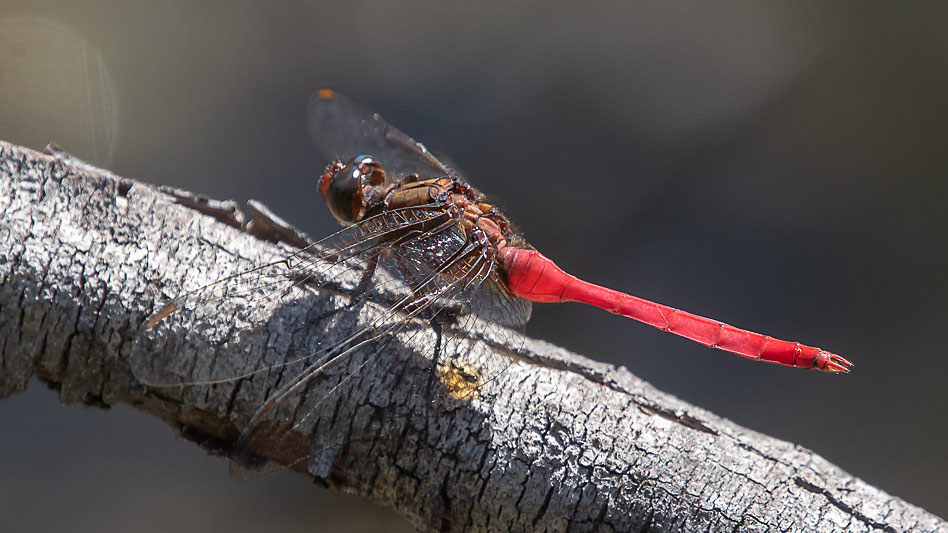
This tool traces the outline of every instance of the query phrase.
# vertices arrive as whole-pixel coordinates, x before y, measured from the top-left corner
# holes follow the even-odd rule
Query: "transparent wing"
[[[513,299],[496,285],[493,261],[482,248],[471,244],[437,205],[386,212],[343,230],[296,253],[184,294],[151,316],[132,349],[131,364],[135,376],[147,385],[166,388],[165,394],[187,396],[189,406],[220,405],[221,396],[239,413],[243,404],[257,410],[235,450],[247,466],[262,456],[295,469],[307,464],[313,474],[326,475],[325,467],[318,467],[319,458],[342,445],[347,437],[319,431],[321,424],[336,427],[320,415],[328,398],[337,403],[331,411],[336,418],[365,405],[366,397],[386,396],[412,364],[391,358],[393,344],[423,348],[412,367],[428,376],[427,389],[411,392],[419,398],[471,399],[510,364],[510,359],[497,356],[480,341],[517,346],[523,343],[520,328],[529,315],[529,303]],[[261,376],[276,385],[261,397],[261,388],[240,386]],[[363,372],[381,360],[388,362],[383,371]],[[379,382],[365,381],[364,375],[390,376]],[[314,290],[329,294],[314,299]]]
[[[210,385],[247,378],[264,371],[284,372],[287,366],[308,364],[309,360],[318,357],[322,346],[332,342],[338,331],[333,325],[346,318],[340,314],[340,302],[358,292],[372,253],[395,235],[416,231],[446,216],[443,211],[430,206],[388,211],[345,229],[293,254],[259,267],[230,276],[178,297],[149,318],[136,339],[130,362],[133,373],[142,383],[155,387]],[[376,293],[367,296],[383,298],[405,284],[390,276],[376,286]],[[317,289],[343,295],[341,300],[311,298]],[[305,331],[319,331],[319,325],[329,329],[325,336],[315,337]]]
[[[329,465],[318,466],[312,460],[327,450],[338,449],[349,437],[333,435],[325,417],[329,412],[334,420],[357,415],[356,410],[386,403],[385,398],[396,394],[394,384],[427,382],[421,390],[413,390],[408,396],[427,398],[440,397],[464,399],[476,396],[484,382],[499,375],[510,363],[511,357],[499,356],[481,342],[466,337],[465,330],[480,322],[483,329],[508,332],[502,335],[493,335],[492,341],[506,343],[518,351],[522,343],[522,331],[500,327],[489,322],[490,318],[472,314],[471,299],[484,294],[478,287],[492,284],[493,261],[477,246],[470,243],[451,225],[388,247],[379,263],[380,284],[386,284],[385,273],[395,274],[409,286],[409,292],[366,325],[343,339],[284,383],[256,413],[239,447],[255,455],[268,457],[288,466],[309,464],[311,473],[324,476]],[[386,357],[393,343],[405,346],[421,346],[425,349],[414,369],[425,374],[429,379],[399,379],[395,377],[411,371],[409,361],[394,362]],[[388,360],[385,370],[363,371],[381,360]],[[365,374],[380,381],[365,381]],[[329,398],[333,398],[331,407],[325,405]]]
[[[497,357],[495,349],[519,351],[522,347],[524,327],[530,316],[531,302],[513,296],[503,288],[496,269],[497,265],[487,248],[475,247],[473,251],[453,257],[444,275],[451,279],[459,280],[450,292],[439,295],[437,305],[432,312],[432,323],[440,332],[440,348],[436,352],[438,372],[449,372],[442,384],[449,396],[463,397],[462,390],[453,390],[452,386],[471,389],[469,393],[476,394],[479,386],[493,380],[507,369],[513,357]],[[441,257],[436,251],[442,248],[425,239],[416,239],[397,249],[403,270],[418,269],[418,276],[424,276]]]
[[[314,143],[324,156],[331,160],[345,160],[363,154],[375,156],[386,170],[390,181],[397,181],[412,173],[417,173],[421,179],[435,178],[455,174],[450,166],[435,156],[423,145],[383,120],[380,115],[367,112],[343,95],[330,89],[323,88],[316,91],[310,99],[307,110],[309,130]]]

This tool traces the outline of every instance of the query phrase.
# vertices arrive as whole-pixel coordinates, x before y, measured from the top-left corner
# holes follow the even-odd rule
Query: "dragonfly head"
[[[360,221],[365,214],[366,209],[365,196],[366,188],[383,184],[385,180],[385,172],[382,166],[373,156],[361,155],[351,159],[347,162],[336,161],[329,165],[319,181],[319,187],[327,207],[331,214],[343,225],[350,225]]]

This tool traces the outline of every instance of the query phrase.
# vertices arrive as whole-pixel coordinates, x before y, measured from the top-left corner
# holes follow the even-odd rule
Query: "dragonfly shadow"
[[[273,383],[271,375],[256,385],[245,385],[248,394],[236,394],[237,402],[248,401],[248,408],[274,400],[274,395],[299,382],[298,387],[258,420],[251,421],[238,451],[245,459],[249,450],[253,459],[241,463],[254,467],[265,459],[283,468],[302,470],[333,485],[351,487],[363,484],[351,472],[365,473],[374,467],[378,457],[400,457],[407,447],[441,448],[446,440],[455,441],[457,446],[479,432],[489,416],[489,402],[482,395],[483,378],[472,352],[446,355],[443,351],[460,346],[427,320],[416,319],[407,322],[401,330],[372,340],[345,353],[332,354],[328,365],[318,370],[286,367]],[[301,324],[299,310],[289,306],[279,309],[273,319],[283,327],[294,323],[300,326],[294,340],[299,343],[287,353],[300,353],[321,339],[336,347],[343,339],[336,338],[337,330],[356,331],[382,309],[369,302],[347,303],[320,314],[312,314]],[[492,351],[482,343],[474,343],[483,353]],[[250,391],[275,391],[268,395]]]
[[[390,308],[389,300],[371,295],[357,300],[325,288],[318,293],[283,299],[270,310],[239,306],[227,328],[193,322],[187,315],[174,318],[138,339],[135,374],[157,394],[172,399],[196,413],[210,413],[233,422],[233,429],[215,441],[220,453],[237,461],[237,477],[254,477],[275,468],[303,471],[334,485],[351,487],[365,484],[348,473],[366,471],[365,466],[379,456],[399,456],[407,446],[430,447],[447,439],[459,443],[479,431],[489,415],[481,390],[484,379],[475,359],[493,353],[486,343],[465,338],[450,327],[433,327],[431,316],[400,321],[400,327],[376,337],[372,328]],[[191,437],[199,437],[202,429],[196,426]],[[188,418],[199,426],[200,415]]]

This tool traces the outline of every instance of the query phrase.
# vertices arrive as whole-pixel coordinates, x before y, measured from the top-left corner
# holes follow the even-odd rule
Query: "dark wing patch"
[[[358,155],[372,155],[381,163],[388,173],[390,181],[397,181],[410,174],[417,173],[421,179],[444,177],[452,173],[450,167],[433,155],[425,146],[386,122],[379,114],[368,112],[340,93],[325,88],[317,90],[309,100],[307,111],[309,132],[314,143],[323,155],[331,160],[347,160]]]

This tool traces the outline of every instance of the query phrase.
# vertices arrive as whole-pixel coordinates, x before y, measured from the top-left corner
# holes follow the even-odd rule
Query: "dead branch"
[[[831,530],[944,531],[948,526],[937,517],[869,485],[801,447],[753,432],[659,391],[624,370],[601,364],[539,341],[528,341],[526,352],[477,398],[463,402],[429,402],[425,416],[418,416],[413,374],[399,367],[427,357],[409,345],[392,345],[386,365],[372,365],[356,389],[345,409],[330,401],[320,415],[320,435],[345,435],[347,445],[330,448],[322,461],[309,462],[307,474],[392,508],[423,529],[478,529]],[[285,249],[255,235],[297,244],[303,236],[268,215],[262,206],[252,205],[250,229],[233,203],[203,200],[186,192],[153,187],[100,170],[59,152],[43,154],[0,141],[0,399],[23,389],[34,374],[59,393],[62,402],[109,406],[123,401],[160,417],[187,438],[224,455],[280,376],[261,375],[216,393],[188,394],[144,387],[133,378],[127,360],[135,333],[159,300],[178,294],[183,280],[208,282],[225,269],[252,265],[255,259]]]

